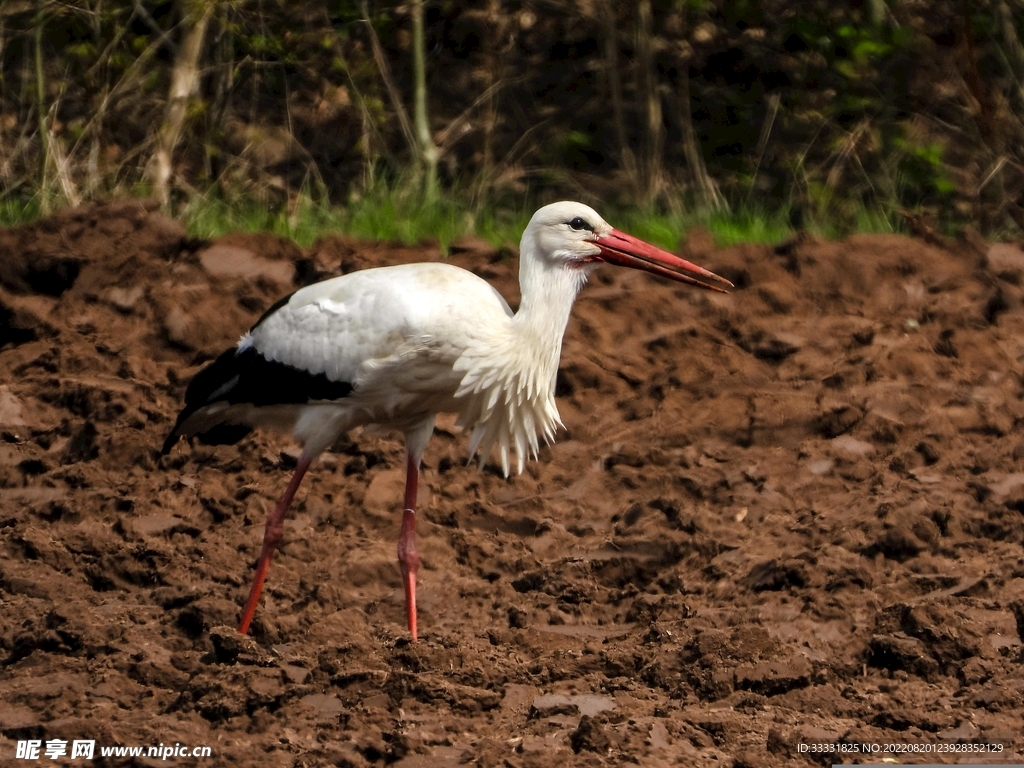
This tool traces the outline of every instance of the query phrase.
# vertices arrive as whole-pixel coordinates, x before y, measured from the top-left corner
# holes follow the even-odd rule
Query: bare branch
[[[182,14],[186,27],[179,56],[175,59],[164,122],[161,128],[157,149],[152,162],[152,175],[157,194],[164,206],[169,204],[169,187],[172,174],[172,156],[184,126],[189,102],[198,90],[199,80],[198,64],[201,56],[204,37],[213,8],[212,4],[204,3],[193,5],[186,0],[182,0]]]
[[[370,20],[366,0],[362,0],[361,7],[364,22],[368,30],[374,59],[377,65],[379,73],[387,91],[404,136],[412,154],[416,154],[417,142],[400,94],[394,81],[389,64],[379,40]]]
[[[134,12],[157,34],[159,43],[169,47],[174,57],[177,58],[178,54],[178,47],[170,37],[168,33],[161,29],[157,23],[141,3],[141,0],[133,0]]]

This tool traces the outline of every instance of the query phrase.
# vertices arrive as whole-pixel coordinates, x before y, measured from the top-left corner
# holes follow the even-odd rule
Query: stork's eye
[[[573,229],[578,231],[583,230],[594,232],[594,227],[581,217],[577,216],[567,224]]]

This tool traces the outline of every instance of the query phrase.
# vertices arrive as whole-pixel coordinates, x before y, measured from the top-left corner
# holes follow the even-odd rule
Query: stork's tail
[[[236,443],[252,431],[253,427],[246,424],[230,423],[229,405],[237,400],[229,396],[237,388],[242,378],[248,373],[247,354],[236,347],[232,347],[224,352],[214,361],[199,371],[190,382],[185,395],[185,406],[179,414],[173,428],[163,444],[161,454],[167,455],[181,437],[196,437],[205,444],[215,445]]]
[[[196,437],[205,444],[235,444],[252,430],[261,408],[270,406],[301,405],[311,402],[336,401],[347,397],[353,390],[352,383],[333,380],[324,373],[315,373],[264,357],[247,336],[236,346],[226,351],[195,375],[187,388],[185,398],[186,403],[162,448],[165,455],[181,437]]]

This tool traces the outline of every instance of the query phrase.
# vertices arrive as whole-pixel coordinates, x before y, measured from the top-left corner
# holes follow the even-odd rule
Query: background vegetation
[[[632,0],[439,0],[383,1],[198,0],[8,0],[0,5],[0,219],[12,221],[67,204],[126,194],[157,194],[198,230],[233,226],[315,230],[322,226],[406,238],[474,231],[489,236],[514,231],[537,204],[565,196],[599,204],[601,209],[655,211],[654,231],[704,218],[772,236],[793,226],[835,231],[897,226],[910,215],[946,231],[969,224],[990,235],[1024,228],[1024,5],[1021,0]]]

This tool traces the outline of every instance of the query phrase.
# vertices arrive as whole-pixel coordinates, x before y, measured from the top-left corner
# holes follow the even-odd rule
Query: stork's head
[[[547,268],[565,268],[587,272],[601,262],[643,270],[674,280],[715,291],[724,292],[724,288],[704,281],[711,280],[732,288],[731,282],[707,270],[630,235],[615,229],[590,207],[581,203],[565,201],[544,206],[535,213],[524,233],[521,251],[526,258],[528,253],[543,262]]]

